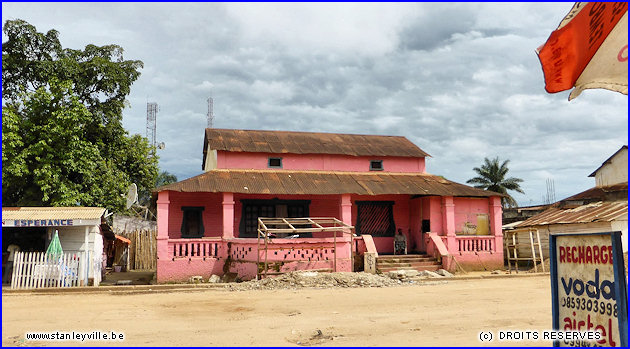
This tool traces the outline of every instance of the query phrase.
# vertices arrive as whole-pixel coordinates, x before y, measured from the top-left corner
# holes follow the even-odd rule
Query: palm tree
[[[499,166],[499,158],[497,157],[491,160],[484,158],[484,163],[480,168],[476,167],[472,169],[479,175],[467,181],[467,183],[472,184],[477,188],[497,192],[505,195],[502,199],[502,207],[513,207],[517,206],[517,203],[512,196],[507,193],[508,190],[513,190],[523,194],[524,192],[520,187],[519,183],[523,182],[523,179],[511,177],[506,179],[506,175],[509,170],[507,166],[510,160],[506,160]]]

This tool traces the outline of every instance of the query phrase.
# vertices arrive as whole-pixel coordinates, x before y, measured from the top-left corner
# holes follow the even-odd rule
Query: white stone
[[[420,273],[420,276],[424,276],[434,278],[442,278],[443,276],[434,272],[426,270],[425,270]]]
[[[418,275],[420,273],[416,270],[410,270],[400,269],[402,270],[398,270],[387,272],[387,276],[393,279],[398,279],[414,277]]]
[[[444,269],[439,269],[436,273],[445,277],[454,277],[454,275],[446,270]]]

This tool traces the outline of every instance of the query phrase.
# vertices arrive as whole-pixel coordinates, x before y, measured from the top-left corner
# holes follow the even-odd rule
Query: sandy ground
[[[480,331],[492,331],[496,337],[498,330],[548,330],[552,327],[549,275],[542,276],[492,279],[436,281],[421,285],[378,288],[349,288],[229,291],[221,289],[117,295],[98,293],[39,295],[2,294],[2,346],[82,346],[120,345],[129,346],[428,346],[479,346],[484,345],[507,346],[551,346],[551,342],[531,341],[481,343],[478,338]],[[25,332],[41,331],[90,332],[95,330],[125,334],[125,341],[49,342],[25,340]]]

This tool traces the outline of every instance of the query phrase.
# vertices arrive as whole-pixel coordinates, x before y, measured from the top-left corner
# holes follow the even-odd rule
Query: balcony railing
[[[222,240],[198,239],[168,239],[168,246],[169,254],[173,259],[184,258],[217,258],[222,244]]]
[[[457,236],[456,239],[458,248],[458,252],[462,253],[479,252],[481,251],[486,252],[496,252],[495,236],[488,235],[490,236]]]

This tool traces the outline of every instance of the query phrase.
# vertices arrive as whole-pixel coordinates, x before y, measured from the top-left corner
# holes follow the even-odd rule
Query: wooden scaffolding
[[[331,232],[333,239],[333,248],[332,271],[337,271],[337,237],[338,233],[350,235],[350,246],[352,246],[353,231],[354,227],[343,222],[333,217],[317,218],[312,218],[258,218],[258,240],[257,263],[257,279],[271,275],[284,274],[281,271],[269,272],[268,251],[271,250],[285,249],[287,247],[276,247],[272,242],[271,237],[285,237],[288,235],[295,235],[318,232]],[[321,246],[309,246],[309,248],[318,248],[322,249],[327,247]],[[352,252],[351,254],[351,266],[354,262]],[[263,252],[262,261],[261,258],[261,252]]]
[[[528,228],[523,229],[518,229],[506,231],[505,244],[509,272],[511,275],[512,269],[512,262],[514,262],[515,271],[518,273],[518,265],[519,261],[533,261],[534,272],[538,272],[538,268],[537,263],[540,263],[543,272],[545,272],[542,249],[540,241],[540,235],[538,229]],[[527,257],[519,257],[517,252],[521,246],[529,246],[531,249],[531,256]],[[524,234],[529,236],[528,242],[521,242],[521,238]],[[534,233],[536,238],[534,239]]]

